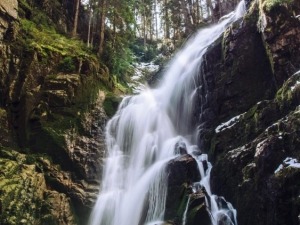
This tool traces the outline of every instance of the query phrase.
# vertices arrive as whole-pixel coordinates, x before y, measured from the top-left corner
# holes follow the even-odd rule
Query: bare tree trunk
[[[187,4],[188,16],[190,24],[193,25],[195,21],[194,22],[193,11],[193,4],[192,0],[187,0]]]
[[[215,8],[213,10],[213,17],[216,19],[214,20],[219,20],[222,15],[221,14],[221,7],[220,0],[216,0],[215,3]]]
[[[210,15],[213,21],[215,21],[214,14],[214,9],[212,3],[212,1],[210,0],[206,0],[206,4],[209,9],[210,13]]]
[[[156,36],[156,40],[158,40],[158,17],[157,12],[158,14],[157,9],[157,0],[155,0],[155,10],[154,8],[155,12],[155,15],[154,13],[155,17],[155,24]]]
[[[93,47],[94,45],[94,39],[95,29],[95,25],[94,18],[92,18],[91,27],[91,33],[90,42],[90,46]]]
[[[147,31],[146,28],[147,30],[147,25],[146,10],[146,6],[143,0],[143,34],[144,42],[144,46],[146,46],[147,38]]]
[[[169,19],[168,4],[168,0],[164,0],[165,10],[165,38],[168,38],[169,40],[170,36],[170,24]]]
[[[135,37],[139,36],[137,34],[138,30],[137,26],[137,22],[135,22],[134,25],[134,31]],[[135,21],[139,20],[138,19],[138,11],[136,7],[135,6],[134,13]]]
[[[193,20],[191,16],[191,6],[190,8],[191,1],[181,1],[181,9],[184,16],[184,23],[185,29],[185,33],[188,34],[192,31]]]
[[[112,47],[113,51],[115,51],[116,39],[117,32],[116,29],[117,24],[116,23],[116,10],[114,5],[113,12],[113,25],[112,23],[113,29],[113,34]]]
[[[102,0],[100,6],[101,17],[100,18],[100,33],[99,38],[100,36],[99,44],[98,55],[101,56],[103,52],[104,44],[105,25],[105,18],[106,14],[105,16],[106,10],[106,0]]]
[[[76,0],[75,5],[76,3],[75,13],[73,26],[72,35],[71,33],[72,37],[75,37],[77,33],[78,21],[79,10],[80,0]]]
[[[87,47],[90,47],[91,31],[91,28],[93,15],[92,8],[90,8],[89,17],[88,30],[87,43]]]
[[[196,24],[198,24],[200,20],[200,11],[199,0],[196,0],[195,5],[196,3],[196,13],[195,17],[196,21]]]
[[[150,9],[149,7],[148,18],[149,30],[150,40],[153,41],[154,34],[155,28],[155,3],[152,2]]]

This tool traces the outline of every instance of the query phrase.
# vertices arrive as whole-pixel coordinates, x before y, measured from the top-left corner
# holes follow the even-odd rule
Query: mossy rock
[[[262,2],[262,6],[263,6],[265,10],[270,11],[275,8],[281,5],[290,4],[295,0],[262,0],[263,4]]]
[[[6,148],[7,149],[0,148],[0,220],[0,224],[6,225],[23,224],[47,224],[51,225],[66,224],[71,225],[75,224],[74,214],[70,200],[66,195],[53,190],[48,190],[48,184],[46,184],[45,176],[43,172],[43,162],[47,161],[48,164],[51,165],[51,161],[45,159],[46,155],[38,155],[22,154],[12,149]]]
[[[103,106],[106,113],[108,117],[112,117],[115,114],[122,99],[122,98],[110,92],[106,94],[105,99],[103,103]]]
[[[42,174],[37,172],[35,166],[25,164],[25,156],[12,150],[0,150],[2,152],[1,156],[8,156],[8,158],[0,158],[0,172],[1,170],[0,179],[0,204],[1,202],[0,224],[5,224],[9,225],[16,224],[34,224],[41,223],[40,217],[42,208],[47,205],[43,198],[43,193],[46,188],[45,180]],[[42,213],[52,215],[47,210]]]

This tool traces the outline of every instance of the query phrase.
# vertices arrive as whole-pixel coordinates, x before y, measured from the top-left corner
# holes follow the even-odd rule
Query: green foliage
[[[0,109],[0,118],[2,118],[6,117],[7,114],[5,109],[1,108]]]
[[[75,68],[76,69],[74,61],[72,57],[68,56],[67,56],[63,58],[58,65],[58,70],[62,72],[67,72],[72,73],[70,72],[75,72]]]
[[[116,95],[110,92],[109,94],[108,92],[103,103],[103,106],[106,113],[109,117],[112,117],[116,112],[118,108],[118,106],[121,100],[121,98],[116,96]]]
[[[156,42],[150,42],[145,45],[144,46],[143,40],[139,39],[138,39],[131,43],[129,47],[133,53],[137,58],[139,61],[148,62],[149,62],[156,58],[158,54],[162,52],[162,49],[158,49],[158,43]]]
[[[148,46],[150,47],[146,48],[145,54],[143,58],[144,61],[148,62],[154,59],[157,55],[157,50],[155,49],[158,49],[154,46]]]
[[[88,50],[83,42],[75,39],[71,39],[63,35],[57,33],[53,28],[42,25],[43,24],[38,25],[34,22],[26,19],[21,19],[21,28],[23,32],[23,40],[29,49],[34,49],[41,53],[44,56],[48,56],[53,53],[57,53],[63,56],[73,57],[88,58],[86,59],[96,60],[96,57]]]
[[[280,5],[285,4],[290,4],[294,1],[292,0],[266,0],[264,3],[265,8],[268,12],[269,11],[273,8]]]
[[[64,133],[65,135],[67,131],[71,129],[75,129],[78,133],[82,131],[81,118],[78,114],[76,109],[71,110],[71,108],[68,113],[69,114],[65,113],[63,114],[65,115],[52,113],[49,120],[45,126],[44,126],[46,130],[60,146],[64,146],[65,144]]]
[[[50,162],[52,162],[52,158],[48,155],[44,153],[32,153],[28,152],[26,155],[26,157],[24,163],[29,165],[33,165],[34,164],[40,167],[40,168],[42,167],[40,163],[41,158],[42,159],[46,159]]]
[[[41,220],[41,216],[52,216],[50,211],[47,207],[46,209],[47,203],[41,198],[44,197],[39,194],[42,187],[39,186],[42,184],[37,176],[38,174],[35,166],[26,166],[27,157],[11,149],[0,149],[1,156],[0,161],[0,201],[1,205],[0,218],[0,224],[44,224]]]
[[[120,41],[119,40],[116,44],[110,41],[108,41],[105,47],[104,61],[105,61],[109,69],[111,74],[116,76],[119,80],[124,81],[126,80],[126,75],[131,72],[131,65],[134,60],[134,55],[129,47]]]

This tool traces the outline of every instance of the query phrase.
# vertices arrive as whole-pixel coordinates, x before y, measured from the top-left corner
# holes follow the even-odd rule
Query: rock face
[[[91,206],[95,200],[101,172],[100,167],[104,153],[104,128],[107,118],[106,114],[111,115],[118,102],[112,95],[109,101],[104,91],[100,91],[100,82],[112,87],[107,69],[75,43],[67,48],[73,40],[64,41],[57,33],[56,37],[63,43],[56,45],[41,41],[50,35],[41,31],[40,20],[64,33],[70,26],[65,19],[72,13],[64,10],[72,7],[73,1],[67,1],[70,7],[63,7],[61,1],[34,1],[0,0],[0,224],[85,224]],[[300,216],[300,149],[300,72],[300,38],[300,0],[260,0],[250,3],[247,15],[227,29],[224,35],[205,53],[205,62],[201,66],[202,73],[195,81],[197,85],[197,101],[192,122],[199,130],[199,146],[203,152],[207,151],[214,164],[211,176],[213,192],[226,198],[238,211],[238,225],[298,225]],[[181,155],[168,164],[169,181],[165,224],[181,224],[183,213],[187,212],[186,225],[211,224],[206,210],[204,192],[191,193],[191,184],[200,179],[196,161],[186,152],[185,145],[178,144],[176,151]]]
[[[300,169],[299,132],[300,116],[299,112],[300,98],[300,72],[300,41],[299,35],[300,23],[298,18],[300,13],[299,1],[293,0],[280,2],[268,0],[252,1],[246,17],[231,26],[224,34],[208,51],[205,56],[206,60],[202,67],[203,74],[199,75],[197,92],[199,108],[195,107],[194,122],[198,124],[199,134],[199,145],[202,151],[208,152],[214,166],[211,175],[213,192],[224,197],[238,210],[238,225],[248,225],[252,224],[263,225],[282,225],[287,224],[298,225],[300,216],[300,198],[299,179]]]
[[[300,102],[299,93],[299,83],[300,75],[299,73],[292,76],[279,91],[274,100],[260,102],[240,117],[238,121],[231,127],[219,132],[216,137],[217,142],[216,145],[217,152],[223,152],[217,162],[212,172],[213,182],[214,189],[219,193],[230,197],[233,203],[237,208],[238,212],[239,224],[298,224],[299,209],[299,177],[300,171],[298,162],[300,154],[298,149],[299,141],[299,106]],[[295,164],[291,166],[287,163],[290,158],[294,159]],[[249,210],[255,212],[255,215],[249,214]],[[245,133],[242,135],[236,135],[241,132]]]
[[[167,220],[172,224],[182,224],[183,215],[186,210],[186,225],[195,225],[200,223],[204,225],[210,225],[210,218],[208,212],[206,208],[205,200],[205,196],[202,191],[196,192],[198,193],[193,193],[191,189],[194,182],[198,182],[200,179],[200,175],[197,163],[195,159],[191,155],[187,154],[184,154],[174,159],[169,162],[167,166],[168,180],[168,193],[166,201],[166,205],[165,218]],[[178,143],[179,146],[183,144]]]
[[[18,1],[16,0],[11,0],[13,1],[8,0],[4,0],[0,2],[0,40],[2,40],[9,35],[9,32],[11,32],[13,28],[11,27],[15,25],[12,22],[16,20],[18,17],[18,12],[17,14],[18,6]]]
[[[106,96],[106,92],[100,90],[101,83],[108,86],[108,71],[104,66],[100,65],[96,58],[82,48],[79,42],[74,42],[59,34],[55,34],[56,41],[52,43],[49,39],[45,42],[41,42],[50,35],[46,30],[48,25],[53,31],[58,30],[62,32],[67,29],[66,19],[69,15],[60,1],[44,1],[32,2],[12,0],[1,0],[0,5],[0,166],[0,224],[8,225],[13,224],[85,224],[97,193],[100,181],[102,159],[105,151],[104,132],[107,119],[103,106]],[[54,45],[61,40],[66,46]],[[73,45],[69,50],[68,44]]]
[[[266,0],[262,0],[259,2],[260,8],[260,19],[259,24],[266,49],[269,56],[270,61],[278,89],[288,77],[299,69],[300,59],[298,48],[300,47],[299,41],[300,35],[299,18],[296,18],[300,11],[300,5],[299,1],[284,1],[286,4],[279,4],[274,1]]]
[[[0,211],[0,218],[1,224],[76,224],[75,219],[70,206],[70,198],[65,195],[54,190],[49,190],[47,187],[47,183],[41,164],[32,164],[32,158],[9,149],[3,150],[0,151],[1,157],[0,161],[1,163],[1,180],[0,185],[1,191],[0,200],[1,204]]]

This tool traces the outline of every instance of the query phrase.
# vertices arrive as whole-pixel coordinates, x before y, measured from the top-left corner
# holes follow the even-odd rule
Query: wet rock
[[[198,170],[198,166],[196,160],[191,156],[187,154],[184,155],[180,156],[179,156],[169,162],[167,167],[168,179],[168,185],[171,186],[179,186],[185,183],[190,184],[193,182],[199,181],[200,179],[200,175]]]
[[[238,212],[238,224],[276,224],[280,221],[278,224],[297,224],[297,218],[299,207],[298,201],[294,201],[300,193],[297,187],[299,185],[298,178],[300,172],[299,168],[289,167],[279,167],[287,157],[291,157],[296,160],[300,158],[300,153],[298,149],[299,141],[300,118],[299,103],[298,92],[297,87],[299,78],[296,73],[288,80],[278,92],[274,100],[261,103],[243,115],[238,123],[230,128],[220,132],[215,139],[217,142],[224,134],[229,139],[238,134],[239,140],[233,141],[223,141],[219,142],[219,148],[224,150],[217,154],[217,159],[211,173],[213,191],[229,200],[236,208]],[[273,110],[273,115],[267,114],[263,116],[265,111],[275,106],[275,110]],[[246,132],[241,133],[241,130],[250,125],[253,127]],[[249,210],[255,212],[254,214],[249,214]],[[284,186],[288,190],[283,190]],[[238,147],[239,143],[243,146]]]
[[[168,182],[168,193],[166,201],[166,207],[165,218],[168,220],[172,220],[176,222],[181,222],[182,216],[184,211],[183,206],[185,200],[186,202],[186,198],[188,190],[191,187],[192,183],[200,180],[200,176],[198,168],[197,163],[193,157],[187,154],[177,157],[169,162],[167,166]]]
[[[80,134],[72,131],[67,135],[64,136],[66,140],[67,144],[67,149],[74,166],[78,172],[78,176],[83,178],[87,181],[92,182],[99,182],[99,178],[102,173],[103,160],[105,156],[105,151],[106,147],[105,142],[105,126],[108,119],[106,115],[102,106],[105,97],[104,93],[100,91],[96,102],[90,112],[85,113],[82,119],[83,133]]]
[[[266,99],[272,98],[276,91],[275,82],[261,36],[257,29],[258,10],[252,9],[244,20],[239,20],[225,31],[224,36],[214,43],[208,50],[204,57],[204,62],[201,66],[201,73],[196,81],[199,88],[198,95],[195,105],[195,113],[199,115],[193,123],[197,123],[199,131],[198,134],[199,145],[201,149],[208,149],[211,143],[213,128],[219,124],[250,109],[256,102]]]
[[[294,73],[300,69],[299,52],[299,21],[294,17],[299,14],[299,1],[290,1],[286,3],[265,0],[258,2],[253,1],[249,10],[243,21],[238,22],[226,31],[224,35],[222,51],[217,54],[219,48],[215,46],[208,51],[206,58],[208,62],[216,60],[221,63],[205,64],[204,69],[214,75],[214,89],[209,90],[203,83],[199,85],[201,91],[198,96],[203,104],[206,93],[213,93],[214,98],[204,106],[214,110],[215,119],[200,116],[199,136],[201,149],[209,149],[209,155],[213,160],[214,166],[211,173],[212,185],[212,191],[218,195],[223,196],[238,210],[238,224],[243,225],[256,224],[260,225],[283,224],[299,224],[298,217],[300,209],[298,200],[299,192],[299,168],[284,164],[286,159],[291,158],[296,162],[300,160],[299,145],[299,126],[300,82],[299,73]],[[200,114],[204,112],[203,109],[196,109]],[[222,56],[223,61],[217,59]],[[260,30],[256,29],[258,23]],[[247,57],[243,58],[246,51]],[[250,75],[254,70],[255,74]]]
[[[187,154],[187,150],[186,145],[183,141],[179,141],[181,142],[176,143],[175,148],[175,154],[179,154],[182,155]]]
[[[203,192],[199,191],[199,192],[191,194],[190,197],[190,202],[188,208],[187,214],[187,218],[186,225],[196,225],[200,223],[200,224],[207,225],[211,225],[211,219],[208,211],[208,207],[206,204],[205,200],[205,196]]]
[[[299,1],[295,0],[291,1],[287,4],[280,3],[276,3],[276,1],[262,0],[259,1],[260,7],[260,18],[259,25],[269,58],[276,81],[278,87],[280,87],[283,83],[288,78],[300,68],[300,58],[298,50],[300,47],[300,21],[294,16],[300,14],[300,6]]]

